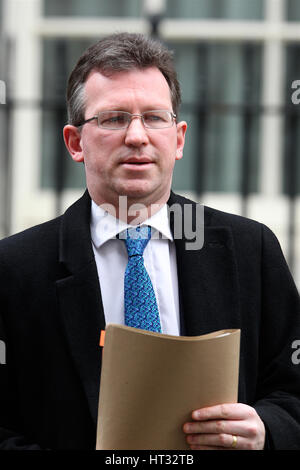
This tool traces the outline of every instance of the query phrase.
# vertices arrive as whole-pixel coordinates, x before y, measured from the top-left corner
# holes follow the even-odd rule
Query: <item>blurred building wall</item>
[[[300,225],[299,209],[300,171],[299,144],[300,132],[298,88],[300,77],[300,2],[293,0],[155,0],[84,0],[0,0],[0,79],[5,85],[5,100],[0,98],[0,185],[0,238],[56,216],[82,194],[85,182],[83,166],[74,164],[68,156],[63,144],[62,127],[66,121],[64,94],[68,75],[82,51],[101,36],[118,31],[131,31],[157,35],[173,49],[183,93],[183,100],[180,117],[188,121],[189,127],[183,161],[177,162],[174,174],[174,190],[219,209],[244,215],[263,222],[271,228],[278,237],[297,282],[300,287]]]

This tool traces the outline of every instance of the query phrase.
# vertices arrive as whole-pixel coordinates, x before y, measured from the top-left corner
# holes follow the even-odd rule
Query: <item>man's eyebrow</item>
[[[127,112],[131,114],[135,114],[137,113],[132,113],[127,106],[123,106],[119,105],[121,106],[116,106],[106,107],[102,109],[98,109],[95,111],[95,115],[101,112],[114,111],[120,111]],[[162,111],[160,110],[168,111],[172,111],[169,106],[164,105],[151,105],[153,106],[148,106],[142,109],[140,112],[143,113],[150,111]]]
[[[126,110],[128,109],[128,108],[124,106],[113,106],[113,105],[101,109],[97,109],[95,112],[96,114],[101,112],[114,111],[119,111],[130,112]]]

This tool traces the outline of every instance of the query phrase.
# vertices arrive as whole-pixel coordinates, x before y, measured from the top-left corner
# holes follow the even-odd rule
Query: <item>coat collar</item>
[[[88,191],[85,191],[82,197],[67,209],[67,210],[61,219],[61,223],[59,245],[59,261],[64,264],[67,269],[72,273],[78,272],[86,265],[93,261],[94,257],[91,241],[90,226],[91,200]]]

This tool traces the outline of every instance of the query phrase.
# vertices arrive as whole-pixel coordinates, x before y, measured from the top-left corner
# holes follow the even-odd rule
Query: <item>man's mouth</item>
[[[127,158],[126,158],[121,162],[124,163],[137,164],[152,163],[153,161],[150,157],[144,156],[136,157],[138,156],[132,156]]]
[[[126,159],[121,162],[122,165],[127,167],[134,168],[141,168],[146,167],[153,164],[154,163],[152,159],[147,157],[141,157],[139,158],[133,157]]]

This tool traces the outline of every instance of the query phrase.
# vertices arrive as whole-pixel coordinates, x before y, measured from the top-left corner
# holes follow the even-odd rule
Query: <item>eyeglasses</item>
[[[154,129],[160,129],[172,127],[176,116],[173,112],[165,110],[152,110],[139,114],[132,114],[128,112],[120,111],[106,111],[100,112],[95,116],[84,121],[80,123],[77,127],[81,126],[96,119],[99,128],[111,130],[117,130],[124,129],[128,128],[133,118],[137,117],[141,118],[143,124],[145,128]]]

